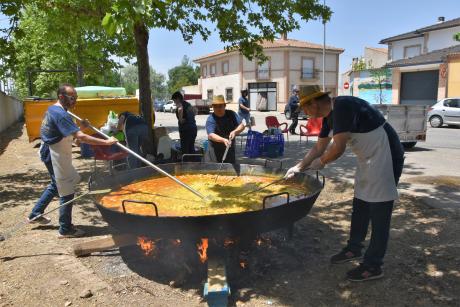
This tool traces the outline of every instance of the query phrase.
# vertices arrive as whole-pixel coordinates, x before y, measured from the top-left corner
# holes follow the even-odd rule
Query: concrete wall
[[[191,86],[186,86],[182,87],[182,91],[183,90],[185,94],[202,94],[200,90],[200,85],[189,85]]]
[[[424,41],[424,37],[417,37],[419,38],[414,38],[405,40],[397,41],[392,42],[392,46],[391,50],[392,50],[391,60],[393,61],[397,60],[405,58],[404,57],[404,47],[416,45],[420,45],[421,47],[421,52],[423,52]]]
[[[202,90],[201,94],[203,99],[207,99],[207,90],[213,90],[213,95],[223,95],[225,98],[225,92],[226,88],[233,88],[233,101],[228,102],[237,102],[240,95],[241,88],[240,87],[240,76],[237,72],[232,74],[224,75],[208,78],[201,79],[201,90]]]
[[[0,133],[16,122],[23,116],[23,106],[21,102],[15,98],[8,96],[4,93],[0,91]]]
[[[364,59],[368,62],[370,61],[373,68],[378,68],[384,66],[386,63],[388,58],[388,54],[384,52],[379,51],[372,48],[365,47],[364,52]]]
[[[453,35],[460,32],[460,26],[456,27],[445,29],[429,32],[427,43],[427,51],[429,52],[435,50],[441,49],[460,44],[460,42],[458,42],[453,39]]]

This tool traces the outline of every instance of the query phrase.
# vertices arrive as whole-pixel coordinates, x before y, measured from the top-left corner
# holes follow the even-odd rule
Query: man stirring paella
[[[356,97],[348,96],[341,96],[331,99],[328,92],[322,92],[318,86],[305,86],[300,88],[300,105],[306,114],[313,118],[323,118],[323,125],[317,142],[313,147],[298,164],[288,170],[285,177],[289,178],[306,169],[319,170],[340,157],[348,145],[357,157],[357,165],[351,222],[350,237],[347,245],[337,254],[331,257],[331,263],[337,264],[361,258],[364,241],[368,230],[369,221],[372,225],[372,231],[369,245],[359,266],[347,272],[347,278],[351,281],[364,281],[383,277],[382,265],[388,242],[390,224],[394,202],[398,198],[397,187],[404,163],[404,150],[395,131],[378,110],[374,108],[367,102]]]

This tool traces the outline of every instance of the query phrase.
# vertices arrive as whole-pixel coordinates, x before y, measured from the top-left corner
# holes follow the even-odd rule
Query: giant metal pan
[[[96,198],[95,203],[107,223],[121,232],[160,238],[214,238],[236,237],[262,233],[284,227],[288,227],[308,214],[324,185],[324,177],[320,181],[317,174],[298,173],[294,179],[305,187],[306,195],[296,196],[291,196],[286,193],[280,196],[266,195],[260,202],[260,210],[238,213],[197,216],[161,216],[161,208],[158,208],[158,216],[145,216],[129,213],[120,208],[120,210],[109,209],[101,205]],[[218,163],[180,163],[160,165],[162,169],[174,175],[193,174],[247,175],[259,176],[270,175],[282,175],[281,170],[257,165],[237,164],[224,164],[220,172]],[[117,188],[139,180],[155,177],[163,177],[149,168],[140,168],[111,175],[94,177],[90,180],[90,189]],[[277,202],[275,206],[267,205],[276,197]],[[146,206],[147,204],[137,204]]]

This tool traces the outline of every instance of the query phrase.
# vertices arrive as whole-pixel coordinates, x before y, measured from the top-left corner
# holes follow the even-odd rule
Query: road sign
[[[349,89],[349,83],[347,82],[345,82],[343,86],[344,86],[344,89]]]

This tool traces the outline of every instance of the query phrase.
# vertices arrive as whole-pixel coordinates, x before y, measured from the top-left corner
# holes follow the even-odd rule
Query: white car
[[[430,108],[428,112],[428,120],[431,126],[435,128],[443,127],[443,124],[452,125],[456,125],[460,126],[460,97],[455,97],[453,98],[446,98],[439,101]]]
[[[177,107],[176,107],[175,103],[171,100],[167,102],[164,106],[164,107],[163,111],[166,112],[174,113],[175,112]]]

